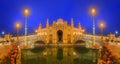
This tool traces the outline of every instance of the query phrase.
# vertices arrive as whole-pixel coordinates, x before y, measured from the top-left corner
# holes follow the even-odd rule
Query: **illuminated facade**
[[[74,21],[75,20],[71,19],[71,23],[69,26],[66,20],[65,22],[63,19],[59,19],[55,21],[54,20],[52,25],[49,24],[49,20],[47,19],[46,23],[46,27],[44,28],[42,28],[42,24],[39,25],[38,29],[35,30],[36,33],[39,38],[39,39],[47,41],[46,42],[46,44],[52,43],[53,44],[58,44],[60,42],[63,44],[68,44],[66,43],[72,44],[75,38],[75,34],[76,35],[82,36],[82,35],[85,31],[81,26],[79,22],[77,29],[75,26],[74,28]]]
[[[81,27],[80,23],[78,23],[78,27],[74,27],[74,23],[73,19],[71,19],[71,23],[69,25],[67,22],[60,18],[61,19],[59,19],[55,21],[54,20],[52,25],[49,24],[49,20],[47,19],[46,23],[46,27],[44,28],[43,29],[42,24],[39,24],[38,28],[36,29],[34,34],[29,34],[27,37],[27,41],[29,41],[25,44],[31,45],[37,41],[44,41],[46,45],[47,44],[73,44],[77,41],[80,40],[84,40],[86,44],[92,43],[92,39],[93,35],[91,34],[87,34],[83,33],[86,31]],[[113,34],[108,34],[107,36],[103,36],[102,40],[100,35],[95,35],[95,42],[99,42],[100,40],[112,42],[119,42],[120,40],[120,38],[119,37],[115,37],[115,35]],[[4,38],[0,38],[1,43],[2,42],[9,41],[9,42],[12,41],[18,41],[17,37],[11,37],[13,36],[10,34],[6,34],[5,36],[4,34]],[[25,36],[23,35],[24,36],[19,36],[18,39],[19,37],[19,42],[21,43],[25,43]]]

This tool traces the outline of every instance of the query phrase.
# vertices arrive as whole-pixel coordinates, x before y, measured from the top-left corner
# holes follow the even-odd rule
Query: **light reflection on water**
[[[26,49],[22,50],[22,55],[21,64],[97,64],[97,50],[93,49],[89,49],[80,47],[68,46],[70,47],[41,47],[33,49]]]

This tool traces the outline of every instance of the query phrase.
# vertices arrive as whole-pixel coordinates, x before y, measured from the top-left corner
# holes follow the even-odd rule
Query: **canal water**
[[[77,46],[63,46],[65,47],[59,46],[49,46],[43,47],[44,46],[40,47],[36,47],[32,49],[22,49],[21,52],[21,64],[97,64],[98,55],[97,51],[98,51],[97,49],[93,49]]]

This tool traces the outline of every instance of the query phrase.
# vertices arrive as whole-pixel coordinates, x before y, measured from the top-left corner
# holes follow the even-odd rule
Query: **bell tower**
[[[81,25],[79,21],[78,25],[78,29],[82,30],[81,29]]]
[[[50,40],[49,36],[50,38],[49,31],[49,19],[47,19],[46,24],[46,39],[47,45],[49,42],[49,38]]]
[[[42,24],[40,23],[38,28],[38,32],[40,32],[42,29]]]
[[[74,22],[72,17],[71,19],[71,43],[73,43],[74,37],[73,38],[74,26]]]

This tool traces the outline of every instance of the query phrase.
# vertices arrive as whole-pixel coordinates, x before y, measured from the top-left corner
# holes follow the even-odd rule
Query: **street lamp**
[[[17,40],[20,40],[18,38],[19,34],[19,30],[21,27],[21,23],[20,22],[16,22],[15,26],[17,31]]]
[[[2,37],[4,37],[5,32],[3,30],[1,34],[2,34]]]
[[[25,21],[25,45],[27,45],[27,28],[28,30],[27,23],[27,19],[29,14],[29,10],[28,9],[24,9]]]
[[[116,29],[115,34],[117,37],[119,33]]]
[[[118,33],[117,29],[115,32],[116,36]]]
[[[101,30],[101,37],[103,37],[103,30],[105,27],[105,23],[104,22],[100,22],[99,25],[99,26]]]
[[[91,9],[92,18],[93,28],[92,26],[93,32],[93,45],[95,45],[95,24],[94,17],[96,13],[96,9],[94,8]]]
[[[6,32],[2,31],[2,35],[6,34],[4,33]]]

